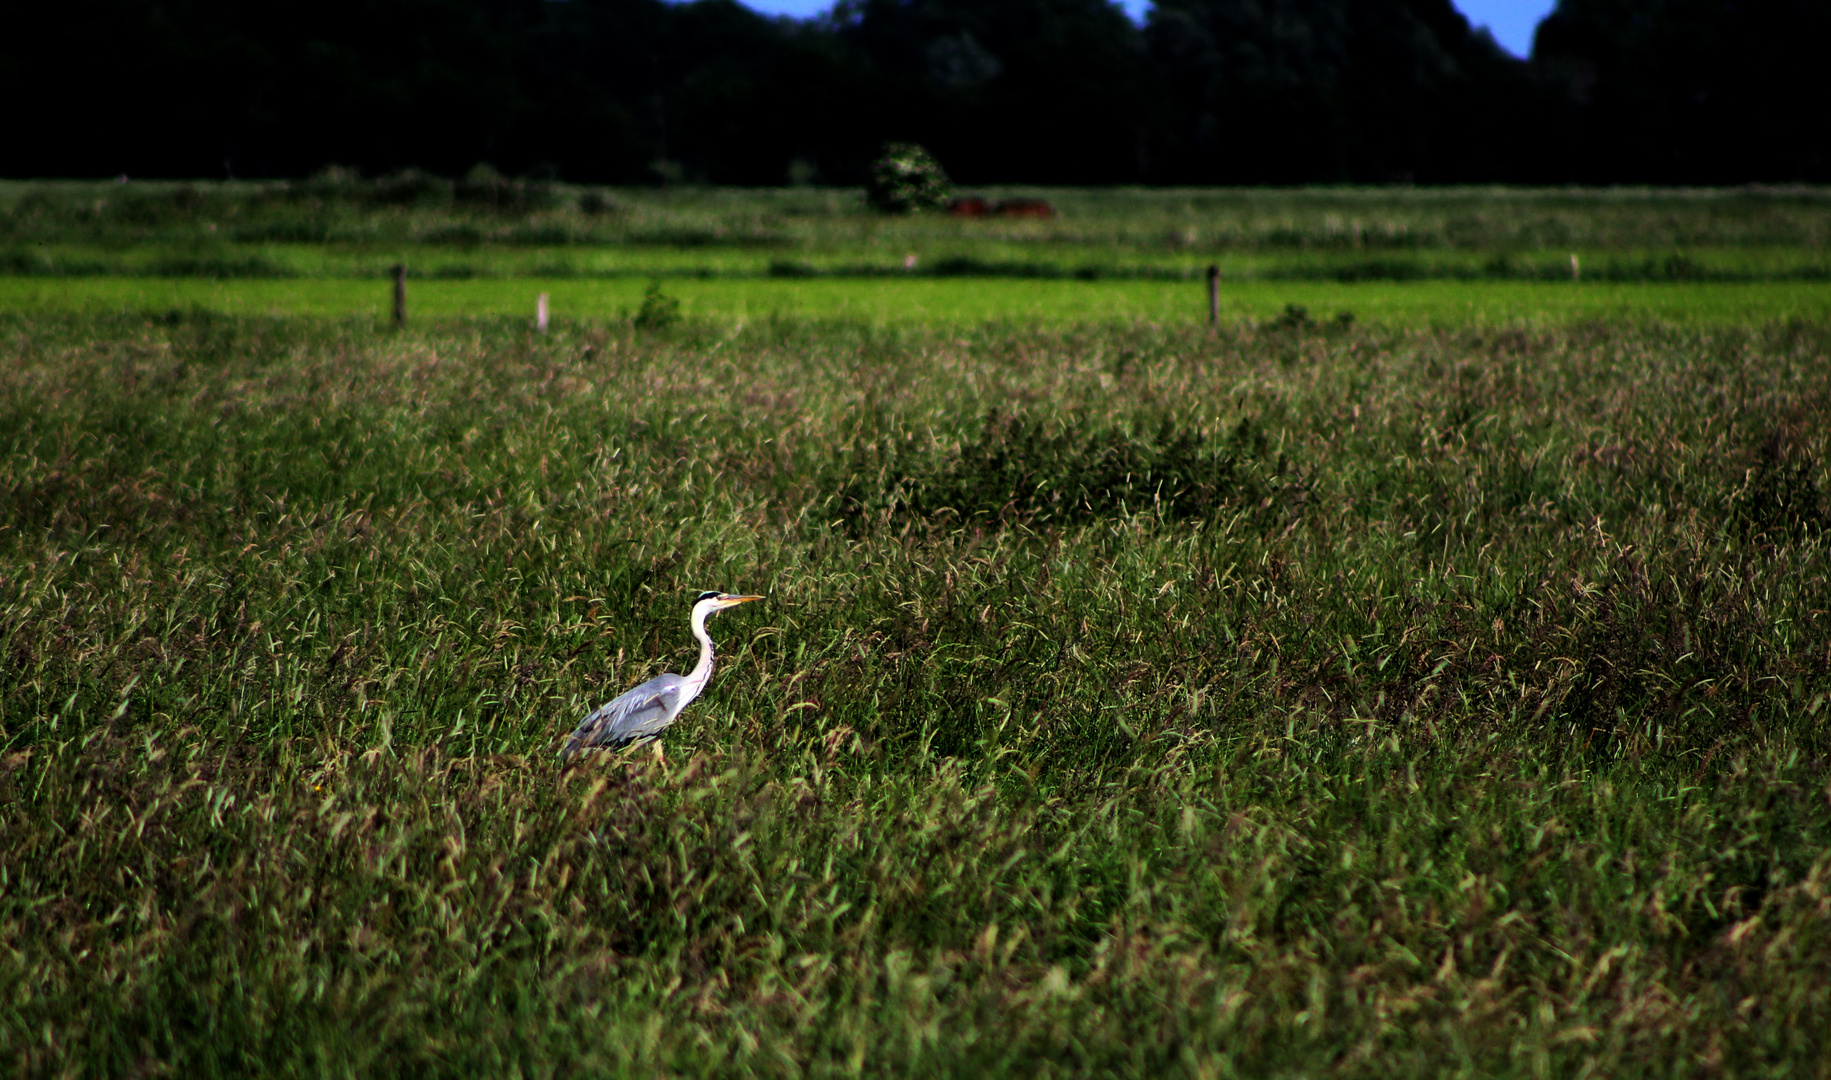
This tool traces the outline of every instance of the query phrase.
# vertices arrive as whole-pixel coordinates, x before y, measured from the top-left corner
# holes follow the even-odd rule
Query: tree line
[[[887,140],[922,143],[963,183],[1283,184],[1304,182],[1729,183],[1831,179],[1831,155],[1821,129],[1831,92],[1815,53],[1831,35],[1831,5],[1819,0],[1563,0],[1539,29],[1530,60],[1514,59],[1443,0],[1158,0],[1141,27],[1106,0],[844,0],[819,20],[769,19],[730,0],[332,0],[253,4],[230,0],[95,0],[82,4],[16,4],[0,20],[0,84],[12,104],[0,171],[9,176],[301,176],[335,164],[378,175],[414,167],[454,176],[482,161],[510,174],[610,183],[857,183]]]

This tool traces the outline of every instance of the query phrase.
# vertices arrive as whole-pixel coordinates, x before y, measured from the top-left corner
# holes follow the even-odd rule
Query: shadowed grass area
[[[975,250],[1156,249],[1207,251],[1297,250],[1388,253],[1467,250],[1623,251],[1636,249],[1821,248],[1831,229],[1831,189],[1821,186],[1666,189],[1655,188],[1363,187],[1263,188],[981,188],[985,197],[1046,199],[1058,214],[1050,219],[965,219],[939,213],[884,215],[868,209],[861,189],[694,187],[608,189],[556,184],[519,185],[521,198],[474,200],[423,174],[419,189],[406,198],[386,180],[167,182],[0,181],[0,240],[20,245],[77,243],[115,249],[146,243],[187,246],[329,244],[348,249],[409,245],[461,250],[602,245],[667,249],[794,249],[822,251],[965,241]]]
[[[14,1072],[213,1075],[1227,1075],[1823,1075],[1831,1020],[1831,798],[1826,524],[1831,332],[1815,321],[1708,329],[1654,324],[1435,329],[1331,325],[942,327],[697,319],[655,334],[616,324],[469,321],[382,335],[352,322],[188,312],[165,316],[6,316],[0,406],[0,1028]],[[600,755],[562,770],[555,751],[584,709],[691,657],[686,608],[705,587],[771,594],[712,623],[722,660],[706,694],[667,735],[668,762]]]

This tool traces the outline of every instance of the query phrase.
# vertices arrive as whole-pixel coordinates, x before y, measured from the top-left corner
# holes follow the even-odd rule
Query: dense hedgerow
[[[1383,1074],[1823,1075],[1831,1017],[1831,798],[1825,501],[1831,333],[1815,324],[1707,331],[1607,324],[1402,332],[1362,326],[908,330],[776,320],[744,327],[462,323],[380,334],[365,324],[178,313],[0,324],[0,1038],[10,1072],[154,1074],[1102,1075]],[[713,624],[723,658],[707,693],[666,736],[666,762],[605,756],[563,769],[555,750],[584,708],[692,656],[684,613],[702,587],[771,594]]]

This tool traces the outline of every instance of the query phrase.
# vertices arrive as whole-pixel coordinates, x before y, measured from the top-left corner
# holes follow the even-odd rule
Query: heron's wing
[[[673,674],[664,674],[641,684],[589,713],[574,731],[562,753],[562,757],[569,757],[583,748],[616,747],[656,735],[670,724],[681,708],[680,693],[683,677]]]

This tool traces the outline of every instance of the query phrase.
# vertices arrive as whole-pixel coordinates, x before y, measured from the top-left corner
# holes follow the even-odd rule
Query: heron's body
[[[694,607],[690,625],[701,647],[698,663],[688,675],[666,673],[645,682],[589,713],[574,731],[561,755],[567,759],[584,749],[621,747],[657,738],[703,690],[713,671],[714,649],[704,622],[713,613],[738,604],[763,598],[758,596],[736,596],[709,592],[701,595]]]

